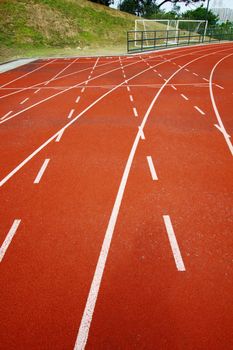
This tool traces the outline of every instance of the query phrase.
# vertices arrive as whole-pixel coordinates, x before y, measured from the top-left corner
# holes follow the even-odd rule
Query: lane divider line
[[[173,85],[170,86],[175,90],[177,90],[177,88]]]
[[[40,88],[35,91],[34,90],[34,94],[36,94],[42,89]]]
[[[223,90],[224,88],[221,86],[215,83],[215,87],[216,86],[221,89]]]
[[[80,99],[80,96],[77,97],[75,102],[78,103]]]
[[[133,102],[134,100],[133,101],[133,96],[131,95],[129,95],[130,101]]]
[[[85,87],[83,87],[81,91],[82,94],[85,90]]]
[[[145,137],[144,132],[141,127],[141,126],[138,127],[140,135],[140,136],[142,140],[145,140]]]
[[[176,265],[178,271],[186,271],[185,267],[181,254],[179,247],[174,230],[172,225],[171,220],[169,215],[163,215],[163,218],[167,233],[170,244],[174,258]]]
[[[147,158],[148,165],[150,170],[151,176],[153,181],[158,180],[158,177],[154,166],[153,161],[151,156],[147,156],[146,158]]]
[[[194,106],[194,107],[200,114],[205,115],[205,114],[198,106]]]
[[[197,73],[193,72],[192,74],[195,76],[199,76]]]
[[[15,219],[5,239],[0,248],[0,262],[2,262],[4,256],[14,236],[15,235],[18,228],[20,224],[21,220],[19,219]]]
[[[25,103],[25,102],[29,100],[29,96],[28,98],[25,98],[24,100],[20,102],[21,105]]]
[[[209,80],[205,78],[202,78],[204,81],[209,82]]]
[[[71,109],[71,112],[70,110],[69,114],[67,118],[70,119],[72,116],[75,110],[76,109]]]
[[[50,160],[51,159],[45,159],[45,160],[34,181],[34,184],[38,184],[40,181],[47,167]]]

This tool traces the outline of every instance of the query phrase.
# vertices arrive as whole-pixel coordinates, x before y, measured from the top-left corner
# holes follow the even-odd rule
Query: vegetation
[[[123,52],[126,50],[126,34],[127,30],[133,29],[135,17],[131,15],[85,0],[0,0],[0,60],[3,61],[20,56],[43,55],[49,52],[49,54],[61,52],[79,55],[90,51],[96,48],[96,52],[100,52],[100,48],[105,52],[105,48],[113,49]]]

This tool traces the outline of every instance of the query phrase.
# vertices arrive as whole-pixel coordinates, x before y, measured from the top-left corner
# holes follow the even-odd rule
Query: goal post
[[[180,19],[176,20],[170,19],[136,19],[135,22],[135,47],[142,37],[142,32],[144,32],[143,35],[144,47],[150,47],[150,42],[153,40],[155,31],[158,32],[158,36],[157,40],[159,40],[159,37],[166,37],[170,40],[170,44],[174,43],[175,44],[180,40],[185,42],[186,39],[181,40],[191,33],[191,41],[195,42],[200,41],[200,36],[205,38],[207,30],[208,25],[208,21],[204,20],[192,20]],[[161,43],[162,45],[162,38]]]

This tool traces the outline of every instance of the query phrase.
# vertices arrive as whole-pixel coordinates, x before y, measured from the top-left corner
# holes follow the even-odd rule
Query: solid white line
[[[194,107],[197,111],[203,115],[205,115],[205,114],[198,106],[194,106]]]
[[[75,102],[78,103],[80,99],[80,96],[77,97]]]
[[[163,217],[165,225],[167,231],[168,237],[173,254],[178,271],[184,271],[186,270],[185,267],[181,254],[178,244],[177,240],[176,239],[175,232],[174,232],[170,217],[169,215],[163,215]]]
[[[147,156],[147,160],[149,167],[152,179],[152,180],[156,181],[154,180],[158,180],[158,177],[156,173],[152,158],[151,156]]]
[[[128,96],[130,97],[130,101],[133,102],[133,96],[132,95]]]
[[[177,90],[177,88],[173,85],[170,86],[175,90]]]
[[[38,184],[40,181],[47,167],[50,160],[51,159],[45,159],[45,160],[35,179],[34,182],[34,184]]]
[[[2,120],[11,114],[13,111],[10,111],[8,112],[3,116],[0,118]]]
[[[55,138],[55,142],[59,142],[64,132],[64,130],[62,130],[58,135],[56,139]]]
[[[145,136],[143,131],[141,127],[140,126],[138,127],[140,134],[140,136],[142,140],[145,140]]]
[[[71,111],[69,113],[67,118],[70,119],[72,116],[75,110],[76,109],[71,109]]]
[[[2,262],[4,256],[15,234],[21,221],[20,219],[15,219],[17,220],[14,220],[13,224],[10,229],[5,239],[0,248],[0,262]]]
[[[233,55],[232,53],[230,54],[229,54],[218,61],[213,68],[210,75],[209,86],[210,95],[213,107],[217,120],[218,120],[219,130],[221,129],[221,131],[223,135],[228,147],[230,151],[232,156],[233,156],[233,146],[231,142],[229,133],[227,132],[223,123],[219,112],[216,104],[213,92],[213,75],[216,69],[221,62],[229,57]]]
[[[83,314],[76,341],[74,348],[74,350],[79,350],[84,349],[87,341],[89,332],[96,303],[105,267],[111,243],[120,208],[124,193],[132,163],[141,137],[141,132],[139,128],[136,136],[129,155],[123,174],[117,194],[112,211],[108,225],[103,242],[101,250],[88,296],[85,308]],[[154,105],[164,88],[172,78],[178,74],[181,70],[180,67],[177,71],[172,74],[159,90],[153,99],[146,113],[140,126],[142,131],[146,123],[150,113]],[[184,68],[190,64],[211,54],[213,53],[210,53],[197,58],[190,61],[182,67]]]
[[[40,89],[38,89],[33,93],[36,94],[42,89],[38,88]]]
[[[134,106],[133,110],[135,118],[136,117],[138,117],[138,113],[136,108]]]
[[[188,97],[183,94],[180,95],[186,100],[189,100]]]
[[[24,100],[20,102],[21,105],[25,103],[25,102],[29,100],[29,96],[28,98],[25,98]]]

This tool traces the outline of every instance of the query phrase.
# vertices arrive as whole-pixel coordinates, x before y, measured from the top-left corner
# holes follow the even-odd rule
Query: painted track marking
[[[181,93],[182,98],[184,98],[187,102],[189,99],[186,95],[182,94]]]
[[[55,138],[55,142],[59,142],[64,132],[64,130],[62,130],[58,135],[56,139]]]
[[[69,113],[67,118],[70,119],[72,116],[75,110],[76,109],[71,109]]]
[[[34,181],[34,184],[38,184],[40,181],[47,167],[50,160],[51,159],[45,159],[45,160],[38,173]]]
[[[177,90],[177,88],[173,85],[170,86],[175,90]]]
[[[181,254],[178,243],[176,239],[175,233],[172,225],[171,220],[169,215],[163,215],[163,218],[167,233],[170,244],[174,258],[178,271],[184,271],[186,270],[185,267]]]
[[[150,170],[151,176],[153,181],[158,180],[158,177],[156,172],[155,169],[152,158],[151,156],[147,156],[146,158],[147,158],[148,165]]]
[[[145,140],[145,136],[143,131],[141,127],[140,126],[138,127],[141,139],[141,140]]]
[[[25,98],[24,100],[20,102],[21,105],[25,103],[25,102],[29,100],[29,96],[28,98]]]
[[[8,112],[3,116],[0,118],[0,120],[3,120],[4,119],[12,113],[14,111],[10,111]]]
[[[17,220],[14,220],[13,224],[10,229],[3,243],[0,248],[0,262],[2,262],[4,256],[14,236],[15,235],[21,221],[20,219],[15,219]]]
[[[80,99],[80,96],[77,97],[75,102],[78,103]]]
[[[205,115],[205,111],[204,113],[198,106],[194,106],[194,107],[200,114]]]
[[[134,106],[133,108],[134,116],[137,117],[138,117],[138,113],[136,108]]]

